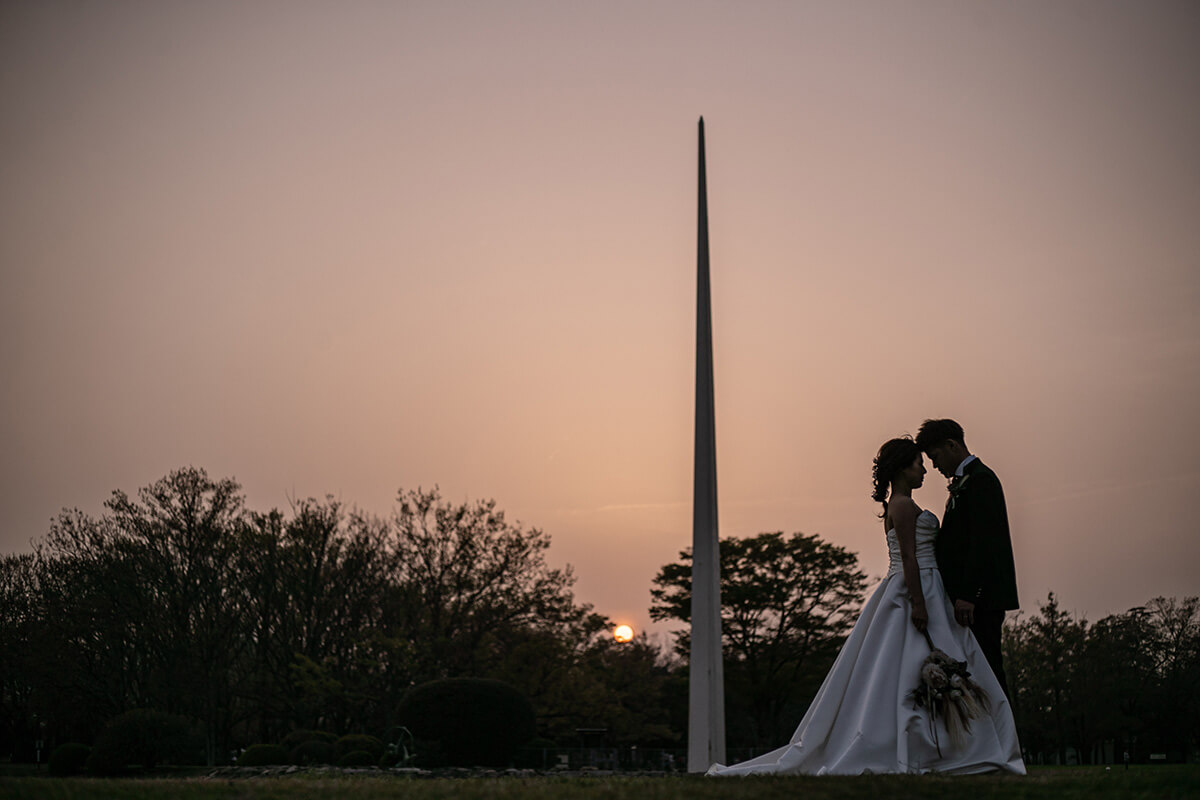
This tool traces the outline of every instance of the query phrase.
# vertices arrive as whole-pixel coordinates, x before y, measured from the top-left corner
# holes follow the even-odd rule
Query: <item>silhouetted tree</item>
[[[727,537],[720,541],[722,626],[727,691],[738,700],[726,704],[732,742],[741,737],[747,744],[765,745],[786,739],[807,707],[855,619],[867,580],[853,552],[812,535],[775,532],[745,538]],[[691,598],[691,549],[680,552],[680,561],[663,566],[653,580],[651,619],[689,622]],[[686,660],[690,638],[684,629],[675,634],[676,652]],[[736,717],[739,708],[750,711],[747,720]]]
[[[104,517],[96,519],[76,510],[63,512],[52,524],[48,536],[36,545],[37,590],[32,600],[40,621],[31,644],[32,669],[29,677],[37,688],[39,710],[44,720],[63,738],[91,742],[108,719],[132,707],[150,704],[159,682],[155,677],[156,666],[149,633],[161,612],[148,598],[139,578],[139,546]]]
[[[38,738],[36,729],[34,685],[30,678],[37,667],[35,648],[40,617],[36,604],[38,593],[38,576],[34,556],[26,554],[0,556],[0,753],[10,753],[32,744]]]
[[[1015,674],[1014,706],[1017,710],[1023,746],[1037,752],[1054,751],[1059,763],[1067,763],[1067,749],[1077,738],[1071,733],[1076,717],[1086,711],[1076,702],[1082,655],[1085,643],[1086,621],[1076,619],[1062,609],[1052,591],[1044,604],[1040,605],[1038,615],[1010,626],[1008,655]]]
[[[479,675],[485,673],[509,630],[520,629],[563,631],[591,610],[575,604],[571,589],[574,580],[569,567],[557,570],[546,565],[545,556],[551,538],[536,528],[528,530],[508,522],[493,500],[456,504],[444,502],[437,490],[401,492],[389,528],[400,571],[397,591],[392,600],[398,612],[397,624],[416,654],[420,679],[427,680],[457,675]]]
[[[249,540],[257,557],[247,563],[248,603],[255,633],[253,696],[258,699],[257,740],[264,741],[283,734],[279,726],[322,727],[340,732],[380,724],[381,704],[400,697],[383,689],[389,681],[407,683],[408,666],[385,633],[389,625],[386,597],[394,590],[399,567],[385,527],[359,514],[347,514],[339,502],[328,496],[323,502],[310,498],[292,504],[290,519],[275,511],[265,515],[253,514]]]
[[[1174,760],[1183,760],[1200,742],[1197,720],[1200,714],[1200,598],[1156,598],[1123,614],[1107,616],[1093,625],[1064,611],[1053,592],[1032,618],[1012,620],[1005,628],[1006,664],[1011,664],[1013,704],[1022,746],[1030,760],[1090,763],[1111,754],[1118,761],[1126,751],[1136,761],[1146,760],[1151,752],[1164,753]]]
[[[294,728],[320,728],[337,733],[386,732],[395,722],[395,711],[410,685],[439,677],[522,677],[521,666],[531,666],[523,690],[548,714],[593,702],[579,694],[586,685],[603,685],[613,692],[619,683],[581,680],[608,620],[573,600],[571,570],[550,568],[545,559],[549,536],[508,523],[493,501],[445,504],[436,490],[401,492],[392,518],[347,511],[335,499],[294,501],[289,512],[254,513],[245,508],[238,483],[190,467],[173,472],[133,496],[116,491],[98,519],[74,510],[61,513],[32,555],[0,559],[0,705],[6,721],[0,740],[8,753],[45,735],[49,746],[68,740],[91,742],[108,721],[135,707],[184,716],[202,723],[209,761],[225,760],[234,746],[279,739]]]
[[[1088,667],[1096,676],[1091,695],[1086,699],[1097,719],[1097,732],[1101,741],[1113,742],[1113,751],[1118,757],[1126,751],[1137,752],[1137,741],[1143,738],[1157,680],[1154,652],[1146,645],[1155,639],[1152,622],[1144,607],[1138,607],[1122,614],[1110,615],[1093,624],[1088,631],[1084,657]]]
[[[76,511],[62,513],[38,548],[39,588],[37,600],[45,629],[41,632],[40,683],[46,694],[45,708],[54,718],[82,718],[93,730],[101,721],[138,705],[200,720],[206,730],[208,759],[213,761],[231,724],[232,690],[240,673],[240,658],[248,644],[241,625],[243,592],[239,592],[238,543],[245,517],[239,486],[231,480],[212,481],[202,469],[184,468],[139,491],[136,500],[117,490],[106,504],[107,513],[98,520]]]
[[[190,467],[174,471],[165,478],[138,492],[136,500],[117,490],[107,504],[113,526],[138,557],[131,559],[138,598],[145,613],[143,651],[154,662],[156,681],[153,707],[199,720],[204,725],[209,764],[216,760],[218,748],[229,749],[227,734],[233,723],[233,693],[237,679],[244,674],[242,659],[251,642],[244,634],[245,593],[240,590],[240,542],[246,518],[240,486],[231,479],[211,480],[204,470]]]
[[[1179,601],[1174,598],[1155,597],[1145,607],[1153,633],[1150,642],[1156,680],[1152,690],[1154,711],[1147,733],[1148,743],[1156,750],[1182,761],[1200,742],[1200,597],[1192,596]]]

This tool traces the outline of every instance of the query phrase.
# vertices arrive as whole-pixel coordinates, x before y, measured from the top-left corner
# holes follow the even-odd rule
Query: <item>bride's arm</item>
[[[927,629],[928,617],[916,556],[916,520],[919,513],[914,502],[909,498],[896,498],[895,508],[888,507],[897,533],[905,582],[912,605],[911,619],[915,627],[923,632]]]

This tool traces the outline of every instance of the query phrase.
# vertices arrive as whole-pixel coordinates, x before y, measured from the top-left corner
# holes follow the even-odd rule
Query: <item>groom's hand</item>
[[[955,618],[958,623],[964,626],[969,626],[973,624],[974,620],[974,604],[965,600],[960,599],[955,601],[954,608]]]

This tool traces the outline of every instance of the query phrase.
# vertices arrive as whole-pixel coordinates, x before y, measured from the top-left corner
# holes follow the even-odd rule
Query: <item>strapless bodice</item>
[[[915,531],[917,565],[919,569],[937,568],[935,546],[939,525],[936,515],[932,511],[924,510],[917,516]],[[886,533],[889,556],[889,567],[887,575],[902,574],[903,568],[897,531],[893,528]]]

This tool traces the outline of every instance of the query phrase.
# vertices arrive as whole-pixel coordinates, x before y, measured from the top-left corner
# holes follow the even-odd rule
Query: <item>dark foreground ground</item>
[[[438,777],[384,774],[315,772],[245,777],[220,774],[191,777],[150,777],[115,779],[27,777],[0,777],[0,797],[4,800],[74,800],[81,798],[110,800],[201,800],[232,798],[239,800],[325,800],[329,798],[431,800],[525,800],[607,800],[612,797],[645,800],[674,800],[803,798],[807,800],[890,800],[894,798],[962,798],[966,800],[1084,800],[1190,800],[1200,797],[1200,765],[1165,765],[1107,769],[1103,767],[1033,768],[1029,776],[973,776],[969,777],[921,776],[797,777],[707,779],[699,776],[594,774],[554,775],[502,775],[495,777]]]

